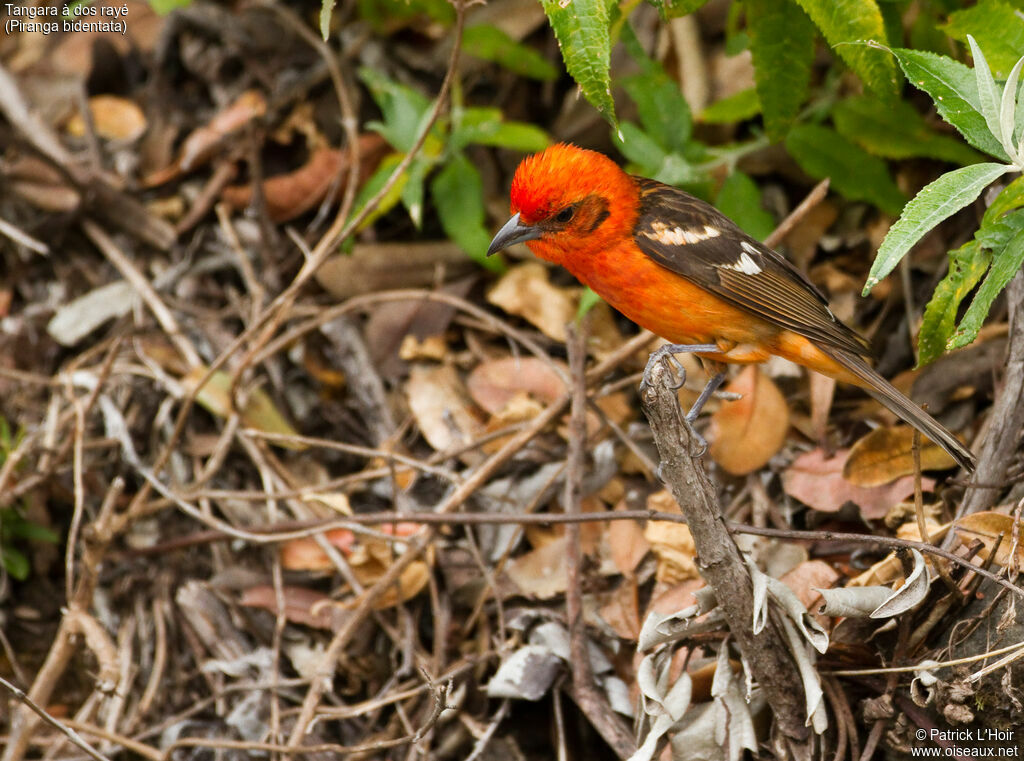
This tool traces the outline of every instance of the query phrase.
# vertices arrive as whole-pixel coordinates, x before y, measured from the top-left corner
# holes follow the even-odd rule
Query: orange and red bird
[[[627,173],[603,154],[562,143],[522,160],[511,183],[511,218],[494,237],[487,255],[524,241],[536,256],[563,266],[628,318],[672,343],[665,350],[672,353],[690,351],[707,360],[732,363],[760,363],[775,354],[836,379],[855,384],[951,454],[962,467],[973,471],[976,458],[955,436],[870,367],[867,342],[833,315],[823,294],[784,257],[749,236],[711,205],[675,187]]]

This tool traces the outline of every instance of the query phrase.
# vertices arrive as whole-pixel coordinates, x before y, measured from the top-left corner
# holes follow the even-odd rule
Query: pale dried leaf
[[[483,427],[470,407],[470,401],[464,386],[455,369],[449,366],[437,366],[417,364],[412,366],[406,388],[410,409],[423,436],[437,452],[443,452],[468,445],[483,432]],[[476,462],[480,459],[480,454],[472,452],[466,455]]]
[[[915,430],[908,426],[897,426],[890,428],[877,428],[856,442],[851,449],[843,468],[843,477],[852,484],[863,487],[874,487],[890,483],[898,478],[914,474],[912,444]],[[922,471],[950,469],[956,466],[955,460],[943,449],[926,438],[921,436],[920,458]]]
[[[47,325],[47,331],[59,344],[69,347],[74,346],[95,329],[107,321],[127,314],[138,301],[138,296],[133,286],[127,280],[119,280],[91,290],[59,308]]]
[[[893,590],[883,586],[865,586],[861,587],[829,588],[817,589],[823,600],[822,605],[818,608],[818,612],[824,615],[837,617],[866,618],[884,602],[891,594]]]
[[[529,261],[509,270],[487,294],[488,301],[506,312],[523,318],[549,337],[563,343],[566,337],[565,326],[574,318],[576,311],[576,298],[573,291],[556,287],[549,282],[547,267],[535,261]]]
[[[562,659],[544,647],[531,644],[520,648],[504,659],[486,689],[488,697],[520,699],[534,701],[538,700],[547,693],[562,667]]]
[[[147,120],[141,108],[133,101],[114,95],[97,95],[89,98],[88,104],[96,134],[105,139],[131,141],[141,136],[147,128]],[[76,137],[83,137],[87,132],[85,121],[81,113],[76,112],[67,123],[66,128],[69,134]]]
[[[524,394],[539,400],[546,405],[561,399],[567,388],[565,379],[569,373],[562,362],[548,362],[536,357],[506,357],[482,362],[468,375],[466,386],[471,397],[480,407],[492,414],[500,414],[515,397]]]
[[[1004,568],[1009,568],[1013,559],[1016,568],[1024,567],[1024,550],[1018,540],[1015,553],[1011,554],[1011,550],[1014,546],[1014,537],[1020,537],[1021,527],[1016,525],[1014,517],[1004,513],[992,511],[985,511],[962,517],[955,522],[955,529],[962,540],[980,540],[983,546],[982,554],[986,559],[990,556],[998,540],[998,549],[995,554],[994,562]]]

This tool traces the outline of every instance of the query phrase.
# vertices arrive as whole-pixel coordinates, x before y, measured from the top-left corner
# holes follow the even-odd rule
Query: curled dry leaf
[[[209,161],[215,154],[225,138],[239,131],[252,121],[264,115],[267,107],[266,100],[259,91],[250,90],[243,93],[225,109],[216,114],[207,125],[197,128],[185,139],[177,159],[171,165],[148,176],[143,181],[144,187],[154,187],[173,180],[185,173],[190,172]]]
[[[1024,567],[1024,550],[1019,539],[1015,542],[1014,537],[1020,537],[1022,530],[1020,525],[1015,525],[1014,517],[1004,513],[992,511],[986,511],[969,515],[955,521],[955,529],[962,541],[980,540],[984,548],[982,553],[985,558],[990,556],[998,540],[998,548],[995,553],[994,562],[1004,568],[1009,568],[1012,560],[1016,568]],[[1011,555],[1011,549],[1015,549],[1015,553]]]
[[[566,391],[565,377],[569,373],[564,363],[547,362],[536,357],[507,357],[481,362],[470,374],[466,383],[468,391],[474,402],[492,415],[500,415],[516,397],[525,394],[541,401],[546,405],[560,399]],[[556,367],[560,368],[563,374],[559,373]]]
[[[488,301],[506,312],[521,317],[536,327],[547,336],[557,341],[564,342],[566,338],[566,325],[574,317],[577,308],[574,290],[556,287],[549,282],[547,268],[538,262],[530,261],[510,269],[487,294]]]
[[[410,409],[423,436],[436,451],[442,452],[470,444],[483,430],[483,426],[471,408],[471,402],[464,386],[455,369],[449,366],[434,366],[417,364],[412,366],[406,388]],[[471,450],[463,455],[463,459],[479,460],[480,454]]]
[[[321,592],[298,586],[285,586],[283,590],[284,612],[287,620],[293,623],[322,629],[337,630],[350,613],[339,608],[329,596]],[[267,584],[248,588],[241,594],[240,604],[247,607],[263,608],[276,616],[278,611],[275,589]]]
[[[249,393],[245,407],[241,412],[241,420],[244,427],[251,428],[266,433],[288,436],[299,436],[298,432],[290,425],[265,391],[258,388]],[[196,394],[196,401],[209,412],[220,417],[229,417],[234,411],[234,406],[231,396],[231,374],[217,370]],[[198,366],[191,369],[181,381],[188,391],[194,389],[207,373],[206,366]],[[309,447],[301,442],[274,440],[273,445],[301,452]]]
[[[684,580],[700,578],[696,563],[696,551],[692,535],[688,526],[684,524],[666,521],[649,521],[643,535],[658,560],[656,574],[656,578],[660,583],[675,584]]]
[[[314,208],[324,201],[333,189],[336,198],[344,189],[346,176],[349,169],[349,152],[345,150],[322,147],[314,151],[303,166],[291,172],[268,178],[262,183],[262,193],[268,215],[272,221],[278,223],[288,221]],[[389,149],[381,136],[375,133],[368,133],[360,136],[360,177],[365,178],[373,172]],[[228,205],[237,210],[245,209],[252,201],[252,184],[229,186],[221,192],[221,197]]]
[[[888,485],[868,488],[856,486],[843,478],[842,472],[849,450],[839,450],[832,458],[819,448],[799,456],[783,474],[783,488],[788,495],[819,511],[836,513],[847,501],[856,504],[866,519],[879,519],[885,516],[891,507],[912,494],[914,489],[912,476],[903,477]],[[932,491],[935,480],[923,478],[922,486],[923,491]]]
[[[747,366],[727,386],[725,390],[742,395],[742,399],[723,403],[712,416],[709,437],[711,441],[709,452],[713,459],[726,471],[735,475],[744,475],[760,468],[782,448],[789,424],[789,411],[784,398],[775,383],[756,366]]]
[[[903,476],[913,475],[914,469],[912,446],[915,430],[908,426],[876,428],[854,444],[843,466],[843,477],[855,486],[870,487],[879,486],[890,483]],[[921,436],[920,458],[922,471],[950,469],[956,466],[955,460],[943,449],[926,438]]]
[[[131,141],[141,136],[147,128],[147,120],[141,108],[134,102],[118,96],[108,95],[97,95],[90,98],[88,102],[91,119],[97,135],[105,139]],[[81,113],[76,112],[67,122],[66,129],[71,136],[80,137],[86,135],[86,123]]]

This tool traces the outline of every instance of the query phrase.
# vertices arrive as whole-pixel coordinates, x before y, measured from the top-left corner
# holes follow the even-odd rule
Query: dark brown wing
[[[774,324],[802,335],[818,343],[862,355],[869,354],[865,341],[833,315],[823,294],[785,258],[749,236],[713,207],[683,191],[656,181],[636,177],[641,192],[639,216],[634,231],[634,240],[642,251],[661,265],[732,304]]]

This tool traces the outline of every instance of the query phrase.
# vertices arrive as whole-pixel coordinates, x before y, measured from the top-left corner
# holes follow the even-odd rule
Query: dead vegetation
[[[557,59],[536,4],[497,0],[484,7],[455,5],[450,30],[415,17],[372,24],[344,3],[327,46],[312,31],[315,7],[266,2],[230,8],[200,2],[167,19],[129,2],[129,36],[6,37],[0,47],[0,252],[0,511],[5,558],[0,596],[3,761],[31,758],[460,758],[656,758],[668,741],[675,759],[760,755],[868,759],[878,746],[905,753],[919,730],[953,726],[1005,729],[1020,706],[1018,601],[1023,346],[1021,276],[977,344],[895,380],[972,441],[982,463],[971,484],[939,448],[916,441],[873,402],[788,366],[740,369],[726,388],[743,399],[710,403],[708,481],[689,455],[689,426],[669,422],[703,382],[698,365],[677,395],[660,386],[644,404],[660,410],[653,437],[635,388],[653,341],[599,303],[577,322],[581,288],[529,258],[496,275],[474,264],[439,224],[434,202],[421,196],[421,227],[392,202],[456,103],[492,104],[561,138],[607,145],[600,118],[574,97],[569,81],[525,82],[492,64],[460,57],[459,34],[474,13]],[[836,312],[877,340],[887,376],[911,366],[908,318],[951,241],[923,245],[914,277],[883,284],[867,302],[856,298],[881,221],[818,188],[776,235],[831,296]],[[431,97],[401,152],[368,126],[379,114],[356,70],[374,66]],[[488,230],[504,213],[509,172],[522,153],[478,145],[467,149],[484,182]],[[749,159],[786,212],[812,189],[769,147]],[[733,549],[740,545],[714,574],[702,541]]]

